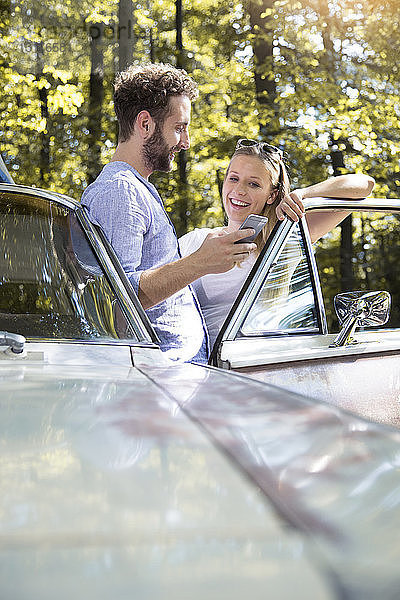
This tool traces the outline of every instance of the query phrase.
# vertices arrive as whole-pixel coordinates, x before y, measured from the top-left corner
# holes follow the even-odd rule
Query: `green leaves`
[[[187,211],[189,227],[222,218],[219,190],[223,173],[238,136],[256,137],[260,134],[286,149],[294,185],[307,185],[332,173],[331,152],[333,147],[343,152],[346,170],[369,171],[378,181],[378,192],[399,195],[397,170],[400,145],[400,128],[398,59],[400,44],[397,33],[400,18],[398,1],[359,0],[356,7],[351,0],[338,0],[332,5],[323,0],[248,1],[244,3],[231,0],[187,0],[183,4],[183,50],[185,67],[199,83],[200,97],[194,106],[191,132],[192,146],[188,154],[186,191],[179,187],[178,174],[155,176],[173,217]],[[7,163],[20,183],[36,184],[43,135],[49,135],[48,185],[79,198],[87,182],[89,76],[91,67],[89,35],[96,23],[103,60],[105,93],[102,108],[100,145],[102,162],[108,161],[116,141],[116,127],[112,104],[112,87],[118,51],[118,0],[107,3],[70,0],[62,4],[45,5],[37,0],[23,0],[13,4],[4,2],[0,6],[1,25],[5,28],[0,43],[4,58],[0,75],[3,93],[0,98],[0,144]],[[171,0],[135,3],[129,25],[134,39],[134,62],[153,60],[176,64],[175,2]],[[255,63],[255,50],[270,48],[259,60]],[[257,97],[255,83],[256,74],[261,86]]]

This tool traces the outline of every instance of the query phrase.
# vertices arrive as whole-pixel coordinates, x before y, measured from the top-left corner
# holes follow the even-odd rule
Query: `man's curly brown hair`
[[[178,69],[168,64],[159,63],[155,64],[149,64],[138,66],[131,66],[117,75],[114,88],[114,106],[119,125],[119,142],[125,142],[131,136],[137,116],[142,110],[147,110],[155,121],[161,125],[169,113],[169,97],[184,95],[193,101],[198,95],[198,88],[196,82],[182,69]]]

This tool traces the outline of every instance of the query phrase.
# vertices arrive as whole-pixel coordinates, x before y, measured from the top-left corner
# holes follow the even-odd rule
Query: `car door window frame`
[[[286,331],[280,335],[265,333],[258,336],[246,337],[237,335],[248,313],[244,311],[244,291],[249,288],[252,279],[252,285],[258,289],[253,291],[253,299],[255,298],[261,285],[275,261],[290,233],[291,227],[280,224],[272,233],[243,287],[222,327],[216,342],[209,362],[213,365],[231,368],[231,356],[237,364],[239,359],[242,366],[247,366],[243,350],[249,342],[248,349],[255,347],[254,352],[258,353],[269,348],[271,356],[268,360],[268,364],[276,362],[287,347],[282,342],[290,336],[291,348],[295,348],[297,339],[302,347],[308,346],[306,340],[314,340],[313,358],[335,355],[335,349],[328,349],[323,339],[333,338],[335,334],[329,334],[325,314],[324,303],[316,261],[305,218],[303,218],[300,226],[305,244],[307,258],[309,262],[318,310],[321,321],[321,331],[309,334],[302,332],[296,334],[296,330]],[[375,198],[357,199],[313,198],[304,201],[307,214],[312,211],[321,211],[374,212],[391,213],[400,215],[400,199]],[[358,354],[357,346],[349,346],[346,350],[346,354]],[[271,237],[286,233],[279,248],[276,248],[278,240]],[[388,341],[388,349],[397,342],[397,329],[393,331],[396,338],[392,343],[392,335]],[[265,355],[262,362],[253,359],[255,354],[251,353],[252,358],[251,365],[259,365],[264,364]],[[373,339],[373,334],[366,332],[361,334],[366,340]],[[271,350],[271,344],[262,344],[269,339],[273,343],[273,347],[277,350]],[[375,345],[370,345],[370,352],[374,351]],[[250,340],[254,340],[253,346]]]
[[[39,198],[45,202],[55,204],[66,210],[73,212],[79,223],[90,247],[94,253],[113,292],[127,321],[137,339],[112,340],[112,344],[131,344],[137,346],[143,345],[148,346],[159,346],[159,341],[155,332],[129,281],[123,272],[111,247],[91,222],[84,207],[71,198],[40,189],[33,189],[25,186],[10,184],[0,184],[0,192],[12,195],[27,195]],[[92,340],[85,340],[87,344]]]
[[[226,341],[233,341],[239,337],[239,333],[246,318],[265,281],[272,269],[276,264],[296,224],[287,217],[282,222],[278,222],[267,241],[236,299],[218,335],[210,356],[209,364],[216,364],[219,346]],[[311,335],[322,334],[328,334],[323,297],[317,267],[305,217],[298,222],[313,291],[318,329],[310,332]],[[253,336],[260,338],[283,336],[305,335],[305,331],[287,330],[268,332]],[[246,336],[240,336],[241,340]]]

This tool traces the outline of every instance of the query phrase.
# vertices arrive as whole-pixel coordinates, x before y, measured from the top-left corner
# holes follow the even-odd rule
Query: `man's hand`
[[[139,289],[139,299],[145,309],[152,307],[172,295],[203,275],[228,271],[238,262],[245,260],[257,247],[254,243],[235,244],[234,242],[255,233],[252,227],[230,233],[219,231],[208,234],[201,247],[195,252],[180,259],[157,268],[143,271],[140,278]]]
[[[200,273],[198,277],[206,274],[215,273],[221,273],[230,270],[238,262],[245,260],[257,247],[255,243],[242,243],[235,244],[235,242],[241,239],[254,234],[254,229],[248,228],[229,233],[223,231],[213,232],[209,233],[200,248],[189,257],[195,262],[196,270]]]
[[[295,222],[299,222],[299,219],[303,217],[305,213],[304,206],[302,201],[303,197],[302,190],[298,189],[293,191],[288,195],[285,196],[281,202],[277,205],[276,210],[276,214],[279,220],[283,220],[286,215]]]

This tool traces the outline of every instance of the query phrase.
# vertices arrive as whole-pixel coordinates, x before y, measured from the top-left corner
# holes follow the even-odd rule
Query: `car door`
[[[325,306],[321,284],[338,292],[342,291],[338,285],[340,261],[324,239],[316,249],[311,245],[305,218],[298,225],[287,221],[278,225],[263,251],[230,312],[222,328],[213,350],[211,360],[212,364],[242,373],[262,381],[275,384],[339,406],[373,420],[400,426],[400,412],[398,401],[400,386],[399,368],[400,322],[398,311],[400,300],[397,284],[400,278],[395,271],[397,264],[394,251],[395,241],[398,237],[400,205],[399,200],[368,199],[360,201],[325,199],[312,199],[307,206],[307,210],[333,210],[346,207],[353,212],[353,228],[356,233],[353,243],[353,254],[349,259],[354,276],[352,289],[375,291],[385,289],[392,294],[392,314],[387,325],[378,329],[365,329],[356,332],[353,343],[340,347],[331,347],[339,329],[332,306],[332,299]],[[321,256],[320,277],[315,256]],[[393,252],[385,240],[392,240]]]

